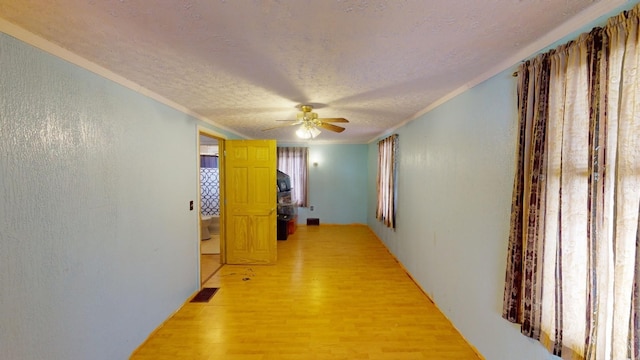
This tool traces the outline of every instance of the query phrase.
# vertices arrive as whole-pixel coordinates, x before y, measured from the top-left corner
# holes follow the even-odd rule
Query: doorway
[[[205,129],[198,129],[198,154],[199,158],[198,165],[199,226],[200,284],[204,284],[219,270],[224,262],[223,249],[223,237],[221,215],[223,202],[221,201],[223,192],[222,170],[220,154],[222,150],[224,139],[218,137]]]

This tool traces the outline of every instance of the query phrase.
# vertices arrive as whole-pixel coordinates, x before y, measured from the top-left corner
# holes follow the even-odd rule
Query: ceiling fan
[[[349,121],[344,118],[319,118],[317,113],[313,112],[313,105],[300,105],[301,112],[297,114],[297,120],[277,120],[280,121],[292,122],[290,124],[282,125],[262,130],[266,131],[278,128],[292,126],[301,125],[299,129],[296,132],[297,136],[304,139],[316,138],[321,132],[319,128],[339,133],[346,129],[343,127],[332,124],[333,123],[348,123]]]

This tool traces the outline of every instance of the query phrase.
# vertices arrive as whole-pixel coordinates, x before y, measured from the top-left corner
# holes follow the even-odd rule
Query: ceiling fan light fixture
[[[298,138],[305,139],[312,139],[318,136],[321,132],[320,128],[333,132],[340,133],[345,130],[345,128],[332,123],[348,123],[349,121],[344,118],[319,118],[317,113],[312,111],[313,107],[310,105],[301,105],[300,108],[301,112],[296,115],[297,120],[277,120],[280,121],[286,121],[291,123],[270,128],[263,129],[263,131],[271,130],[276,128],[301,125],[295,132]]]
[[[311,126],[307,124],[303,124],[296,132],[296,134],[299,138],[304,139],[312,139],[318,136],[321,132],[320,130],[315,127]]]

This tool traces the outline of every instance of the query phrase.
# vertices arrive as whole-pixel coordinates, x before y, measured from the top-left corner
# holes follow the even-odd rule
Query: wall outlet
[[[314,211],[314,206],[311,206],[309,207],[310,211]]]

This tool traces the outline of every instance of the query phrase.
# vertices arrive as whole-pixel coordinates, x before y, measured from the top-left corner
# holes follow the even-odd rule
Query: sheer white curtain
[[[522,333],[539,340],[553,353],[565,359],[639,359],[640,306],[639,227],[640,195],[640,58],[638,33],[639,9],[637,5],[633,10],[610,19],[607,25],[523,64],[519,70],[520,141],[518,151],[518,172],[515,180],[503,315],[507,320],[522,324]]]
[[[308,207],[308,194],[307,190],[308,184],[308,147],[277,147],[277,166],[279,170],[289,175],[291,179],[292,193],[292,201],[301,207]]]

